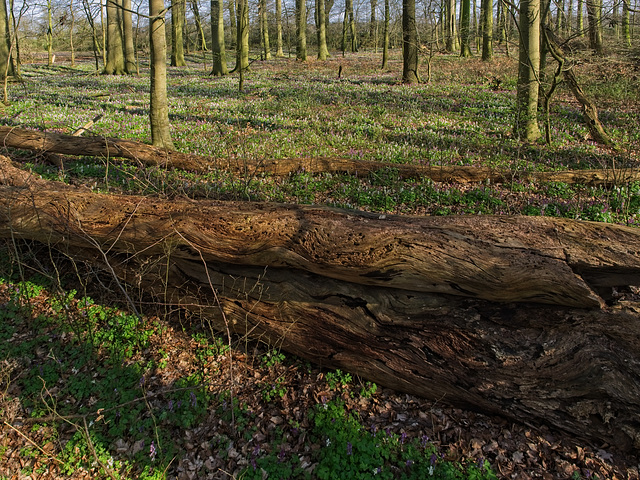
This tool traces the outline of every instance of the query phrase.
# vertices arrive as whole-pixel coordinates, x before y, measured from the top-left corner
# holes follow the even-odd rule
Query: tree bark
[[[177,66],[179,67],[186,66],[186,62],[184,56],[184,36],[183,34],[186,17],[186,0],[172,0],[171,3],[172,7],[171,12],[171,40],[172,44],[171,55],[171,66]]]
[[[551,426],[627,449],[640,447],[640,330],[637,288],[605,307],[598,292],[640,284],[640,230],[615,225],[536,217],[413,217],[383,216],[327,208],[228,202],[195,202],[187,200],[94,194],[85,189],[42,180],[14,167],[6,158],[0,158],[0,237],[43,242],[74,257],[100,264],[105,261],[127,284],[140,286],[157,299],[208,317],[218,328],[257,338],[325,366],[344,369],[384,385],[446,403]]]
[[[164,150],[173,150],[173,144],[170,133],[166,79],[166,50],[165,27],[165,10],[164,0],[149,0],[150,34],[150,107],[149,111],[152,141],[154,146]]]
[[[14,76],[14,62],[11,53],[11,31],[9,25],[9,18],[7,9],[6,0],[0,0],[0,80],[4,80],[6,76]]]
[[[83,156],[97,156],[105,158],[124,158],[140,162],[145,165],[177,168],[195,172],[205,172],[212,168],[218,168],[239,174],[267,173],[278,176],[285,176],[302,170],[312,173],[347,173],[365,175],[385,169],[394,169],[402,178],[429,178],[438,182],[475,183],[506,183],[517,181],[559,182],[595,186],[606,186],[621,185],[640,180],[640,173],[635,169],[609,169],[544,172],[528,171],[505,171],[484,167],[412,165],[325,157],[264,160],[254,163],[239,162],[233,163],[227,160],[182,153],[177,151],[168,151],[135,141],[101,137],[80,137],[52,132],[41,132],[14,127],[0,126],[0,146],[46,153]]]
[[[493,57],[493,0],[483,0],[482,21],[482,29],[483,37],[482,44],[482,61],[490,61]]]
[[[307,19],[306,4],[305,0],[296,0],[296,59],[300,61],[307,61],[307,48],[306,35]]]
[[[211,0],[211,23],[212,45],[212,69],[211,74],[215,76],[224,76],[229,73],[227,65],[225,40],[224,33],[224,20],[223,13],[224,9],[222,0]]]
[[[316,0],[317,30],[318,52],[318,59],[323,61],[327,59],[330,55],[328,50],[326,38],[326,23],[325,0]]]
[[[520,25],[520,34],[519,57],[516,108],[516,119],[514,130],[517,137],[528,142],[535,142],[541,135],[538,124],[538,106],[540,63],[540,17],[541,13],[540,0],[521,0],[519,13]]]
[[[122,8],[122,0],[107,0],[107,4],[106,9],[107,13],[106,62],[104,67],[103,74],[112,75],[122,75],[126,73],[125,65],[124,48]]]
[[[131,8],[132,10],[131,0],[123,0],[123,9],[122,13],[123,21],[124,55],[125,61],[125,69],[127,73],[132,74],[137,73],[136,57],[135,52],[132,13]]]
[[[402,79],[403,83],[411,84],[420,82],[418,71],[418,43],[416,22],[415,15],[415,0],[403,0],[402,28],[403,42],[403,70]]]

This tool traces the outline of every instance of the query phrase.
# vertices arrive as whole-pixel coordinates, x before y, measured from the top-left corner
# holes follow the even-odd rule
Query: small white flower
[[[326,441],[326,445],[327,447],[331,445],[331,441],[330,438],[327,438]]]
[[[434,468],[435,467],[431,466],[429,468],[429,475],[432,476],[433,476]]]

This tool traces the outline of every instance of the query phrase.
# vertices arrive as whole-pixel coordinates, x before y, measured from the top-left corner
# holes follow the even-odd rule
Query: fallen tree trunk
[[[394,169],[402,178],[429,178],[437,182],[476,183],[486,182],[495,183],[506,183],[516,181],[559,182],[597,186],[623,185],[629,182],[640,181],[640,172],[634,169],[603,169],[556,172],[505,171],[484,167],[397,164],[351,159],[329,158],[267,159],[256,161],[220,159],[164,150],[135,141],[101,137],[81,137],[51,132],[43,132],[12,127],[0,126],[0,145],[7,147],[53,154],[84,156],[96,156],[104,158],[124,158],[140,162],[145,165],[176,168],[197,172],[205,172],[211,169],[219,168],[238,174],[248,175],[266,174],[284,176],[301,171],[316,173],[346,173],[365,176],[387,169]]]
[[[261,339],[322,365],[342,368],[384,385],[456,405],[533,422],[545,422],[578,435],[615,444],[623,448],[640,447],[640,303],[629,301],[606,306],[600,294],[613,288],[640,285],[640,231],[620,226],[535,217],[394,217],[312,207],[224,202],[198,202],[96,194],[63,184],[38,180],[3,160],[0,173],[0,237],[23,238],[44,242],[74,257],[106,266],[129,285],[139,285],[160,300],[207,316],[217,328]]]

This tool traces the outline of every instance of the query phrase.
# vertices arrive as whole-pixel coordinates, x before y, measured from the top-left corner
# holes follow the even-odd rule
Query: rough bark
[[[171,12],[171,43],[172,47],[171,52],[171,66],[175,66],[182,67],[187,65],[184,57],[184,28],[186,21],[186,5],[185,0],[172,0],[171,3],[172,7]]]
[[[316,158],[298,158],[271,160],[262,160],[257,163],[239,161],[234,163],[227,160],[182,153],[177,151],[168,151],[135,141],[101,137],[81,137],[53,132],[42,132],[14,127],[0,126],[0,146],[52,154],[87,156],[96,156],[106,158],[124,158],[140,162],[145,165],[178,168],[195,172],[203,172],[217,168],[240,174],[254,174],[267,173],[278,176],[284,176],[301,171],[313,173],[346,173],[366,175],[385,169],[393,169],[404,178],[429,178],[438,182],[475,183],[487,182],[494,183],[507,183],[519,180],[546,182],[559,182],[597,186],[623,185],[629,182],[640,181],[640,172],[635,169],[611,169],[544,172],[528,171],[503,171],[485,167],[415,165],[378,162],[362,160],[320,157]]]
[[[640,284],[640,230],[612,225],[534,217],[386,217],[350,211],[284,205],[174,200],[95,194],[83,189],[37,179],[0,158],[0,237],[41,241],[80,259],[107,263],[122,279],[167,302],[209,317],[219,328],[260,339],[318,363],[347,370],[387,386],[451,404],[547,425],[626,448],[640,448],[640,327],[638,302],[631,296],[605,308],[594,289]]]
[[[168,111],[168,105],[166,79],[166,48],[165,25],[165,9],[164,0],[149,0],[150,34],[150,107],[149,113],[151,130],[152,142],[155,147],[173,151],[173,143],[171,138]]]
[[[9,25],[9,18],[7,9],[6,0],[0,0],[0,80],[4,80],[5,76],[14,76],[14,62],[11,53],[11,31]]]
[[[211,74],[215,76],[223,76],[228,75],[229,71],[227,65],[226,51],[224,29],[223,4],[222,0],[211,0],[211,24],[212,46],[212,69]]]
[[[123,23],[122,12],[122,0],[107,0],[106,4],[107,18],[107,34],[106,57],[106,62],[102,73],[109,75],[122,75],[126,73],[124,51]]]
[[[535,142],[541,135],[538,125],[538,106],[540,63],[540,17],[541,13],[540,0],[521,0],[519,9],[520,29],[519,59],[516,106],[516,119],[514,130],[517,137],[528,142]]]
[[[409,84],[420,83],[418,71],[418,40],[415,13],[415,0],[403,0],[402,21],[403,51],[403,67],[402,82]]]

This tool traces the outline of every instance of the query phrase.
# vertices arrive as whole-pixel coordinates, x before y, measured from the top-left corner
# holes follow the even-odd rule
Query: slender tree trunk
[[[630,8],[629,6],[630,0],[623,0],[622,26],[622,33],[625,46],[631,47],[630,21]]]
[[[390,7],[390,0],[384,0],[384,21],[383,44],[383,56],[381,68],[383,69],[387,68],[388,59],[389,41],[389,37]]]
[[[307,17],[305,0],[296,0],[296,58],[300,61],[307,61],[306,29],[306,21]]]
[[[226,55],[224,31],[224,23],[223,12],[224,8],[222,0],[211,0],[211,22],[212,50],[213,64],[211,74],[215,76],[223,76],[228,74],[228,71]]]
[[[15,68],[9,67],[9,71],[13,70],[13,74],[17,76],[21,76],[21,67],[20,44],[18,30],[18,23],[16,20],[14,10],[14,0],[10,0],[9,9],[10,19],[12,27],[12,33],[8,29],[9,43],[11,47],[12,42],[15,48],[10,50],[11,55],[13,58],[13,51],[15,51]],[[2,59],[2,54],[0,54],[0,68],[3,73],[0,73],[0,80],[4,80],[5,71],[7,70],[7,64]],[[24,4],[20,11],[20,18],[22,16]],[[0,33],[0,38],[3,38],[2,33]],[[0,17],[0,22],[4,21]],[[0,32],[2,28],[0,25]],[[2,7],[0,4],[0,10]]]
[[[48,23],[46,36],[47,40],[48,62],[48,66],[51,66],[53,63],[53,33],[52,10],[52,5],[51,0],[47,0],[47,9]]]
[[[415,14],[415,0],[403,0],[403,13],[402,17],[403,37],[403,74],[402,79],[403,83],[411,84],[419,82],[418,67],[418,56],[417,33]]]
[[[565,36],[566,36],[570,35],[573,29],[573,0],[568,0],[568,5],[567,9],[565,26],[564,31]]]
[[[283,39],[282,16],[282,0],[276,0],[276,57],[284,57],[283,46]]]
[[[102,32],[102,48],[103,64],[106,69],[107,63],[107,25],[108,21],[105,23],[105,8],[101,2],[100,7],[100,17]]]
[[[127,73],[132,74],[137,73],[137,68],[134,41],[134,37],[132,19],[132,9],[131,0],[123,0],[123,5],[124,9],[122,13],[123,23],[124,50],[125,62],[125,69]]]
[[[73,0],[71,0],[69,4],[70,16],[71,20],[70,29],[70,34],[71,66],[75,68],[75,52],[73,38],[73,33],[75,26],[75,15],[73,3]]]
[[[238,71],[242,76],[249,67],[249,21],[248,0],[238,0],[237,5],[237,17],[236,40],[236,65],[233,71]]]
[[[471,0],[462,0],[461,5],[461,18],[460,22],[461,42],[461,51],[460,55],[463,57],[470,57],[472,56],[470,48],[470,16]]]
[[[351,52],[358,52],[358,43],[357,32],[354,14],[354,9],[353,0],[346,0],[349,17],[349,28],[351,43],[351,47],[350,45]]]
[[[15,75],[15,67],[11,52],[11,36],[9,23],[9,19],[6,2],[5,0],[0,0],[0,79],[4,81],[8,77]]]
[[[165,9],[164,0],[149,0],[150,34],[150,117],[152,144],[157,147],[173,151],[173,144],[170,133],[170,127],[168,113],[168,106],[166,76],[166,56]]]
[[[267,7],[267,0],[260,0],[259,5],[260,24],[261,26],[262,42],[264,50],[264,56],[265,60],[270,59],[271,57],[268,22]]]
[[[483,26],[482,61],[490,61],[493,57],[493,0],[483,0],[484,7],[483,10],[483,16],[482,20]]]
[[[326,60],[330,55],[327,47],[326,34],[326,22],[325,15],[326,17],[325,6],[325,0],[316,0],[317,19],[318,55],[318,60]]]
[[[520,36],[519,59],[517,90],[517,101],[515,133],[518,138],[530,142],[536,141],[541,135],[538,125],[538,118],[537,114],[539,89],[540,41],[540,0],[521,0],[519,16],[520,20]]]
[[[198,0],[191,0],[190,5],[194,16],[197,32],[197,41],[196,46],[197,50],[208,51],[206,40],[198,5]]]
[[[184,36],[183,36],[185,21],[185,0],[172,0],[171,17],[172,34],[171,35],[172,44],[171,57],[171,66],[181,67],[186,65],[184,57]]]
[[[107,0],[107,46],[106,44],[107,60],[103,73],[106,74],[121,75],[126,73],[125,65],[122,12],[122,0]]]
[[[578,0],[576,17],[577,29],[577,35],[580,37],[584,36],[584,0]]]
[[[237,47],[236,43],[237,41],[237,21],[236,4],[236,0],[228,0],[228,7],[230,22],[230,39],[231,37],[230,47]]]
[[[587,8],[588,26],[590,48],[598,55],[603,55],[603,49],[602,0],[587,0],[586,3]]]
[[[376,15],[377,5],[377,0],[370,0],[371,13],[370,16],[370,30],[369,34],[371,42],[372,42],[373,46],[374,53],[377,53],[378,43],[378,28]]]
[[[94,21],[91,10],[88,0],[82,0],[83,4],[83,8],[85,12],[87,20],[91,28],[92,32],[92,39],[94,56],[96,71],[100,70],[99,69],[99,60],[98,60],[100,48]]]
[[[445,48],[447,52],[454,52],[457,48],[456,16],[456,5],[455,0],[444,0],[445,4]]]

